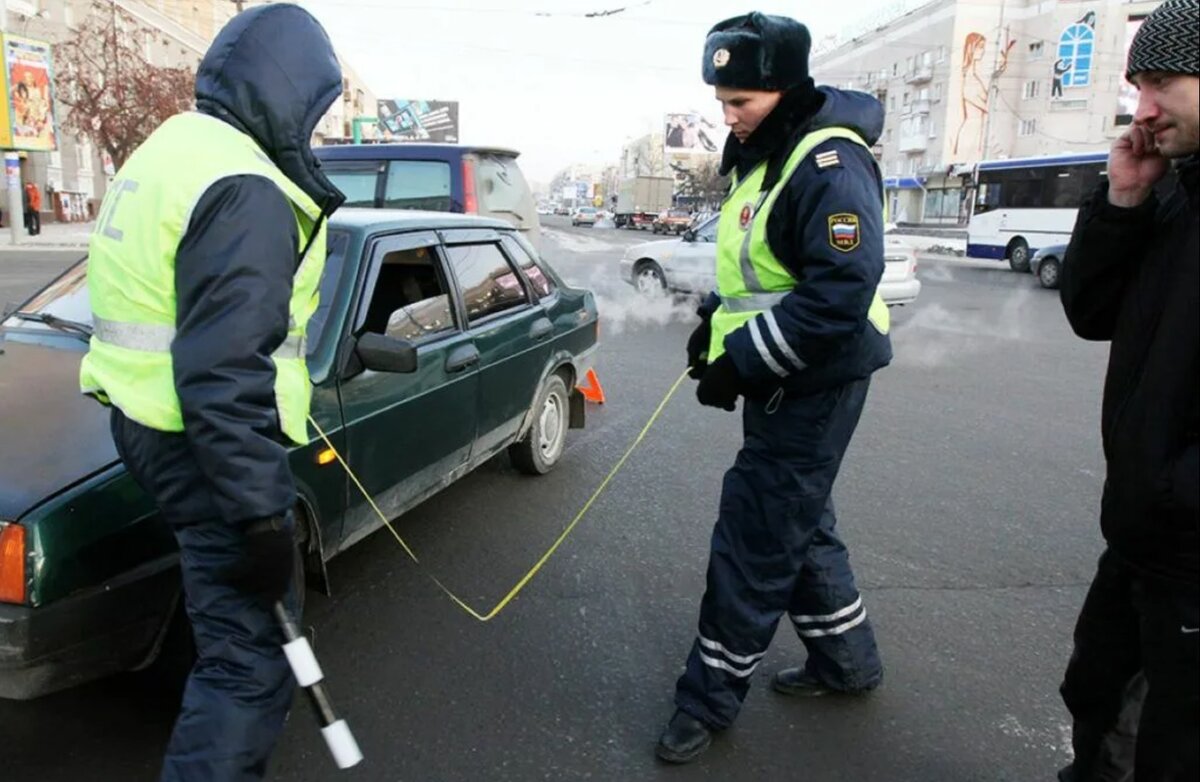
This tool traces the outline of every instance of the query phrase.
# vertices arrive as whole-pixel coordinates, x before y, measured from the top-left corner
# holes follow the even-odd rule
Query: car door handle
[[[532,339],[539,341],[544,339],[552,334],[554,330],[554,326],[550,320],[546,318],[540,318],[531,325],[529,334]]]
[[[445,364],[445,371],[448,373],[455,373],[460,372],[478,364],[480,360],[480,353],[474,345],[464,345],[452,351],[447,357]]]

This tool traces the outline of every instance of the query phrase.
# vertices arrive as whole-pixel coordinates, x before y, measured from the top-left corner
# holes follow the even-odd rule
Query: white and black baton
[[[308,641],[301,633],[282,602],[275,602],[274,612],[285,636],[284,652],[297,681],[307,694],[321,724],[321,732],[328,746],[334,761],[339,769],[348,769],[359,763],[364,758],[346,721],[337,716],[323,682],[323,673]]]

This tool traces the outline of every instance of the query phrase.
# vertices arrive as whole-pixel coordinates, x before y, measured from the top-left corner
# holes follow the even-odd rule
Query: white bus
[[[1032,254],[1043,247],[1068,243],[1079,208],[1106,175],[1108,152],[1096,152],[979,162],[974,171],[974,204],[968,227],[967,257],[1006,261],[1014,271],[1028,271]]]

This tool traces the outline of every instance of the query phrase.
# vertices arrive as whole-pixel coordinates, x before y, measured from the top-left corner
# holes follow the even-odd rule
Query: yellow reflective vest
[[[771,209],[797,169],[813,149],[832,138],[846,139],[869,149],[858,134],[846,128],[832,127],[818,130],[804,136],[789,155],[776,185],[769,191],[761,191],[767,172],[767,161],[762,162],[744,180],[731,183],[730,195],[722,208],[717,234],[717,290],[721,303],[712,316],[708,361],[712,362],[725,352],[725,337],[746,324],[764,360],[770,355],[758,325],[750,321],[780,302],[797,284],[795,277],[775,256],[767,241],[767,223]],[[887,307],[876,289],[868,313],[869,322],[883,335],[890,331],[890,318]],[[804,365],[780,335],[772,335],[772,342],[787,354],[793,368]],[[789,369],[780,365],[771,367],[780,376],[786,375]],[[743,220],[743,211],[751,204],[749,220]]]
[[[311,389],[306,362],[305,327],[317,307],[318,287],[325,260],[324,224],[317,204],[277,168],[251,137],[218,119],[197,113],[183,113],[166,121],[135,151],[114,180],[102,204],[95,229],[90,240],[87,279],[95,329],[80,374],[81,391],[121,410],[127,417],[147,427],[164,432],[180,432],[185,428],[173,378],[171,348],[176,324],[175,257],[197,203],[213,184],[232,175],[261,175],[276,184],[293,206],[301,247],[309,248],[296,270],[289,307],[289,328],[286,340],[271,356],[276,369],[275,400],[283,434],[298,445],[309,442],[307,426]]]

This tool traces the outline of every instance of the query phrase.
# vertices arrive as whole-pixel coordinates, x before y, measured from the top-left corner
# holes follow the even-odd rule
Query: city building
[[[92,0],[0,0],[0,27],[9,34],[47,42],[51,48],[69,37],[72,30],[90,14],[110,12],[143,30],[146,59],[153,65],[196,68],[214,36],[239,10],[258,4],[252,0],[107,0],[99,5]],[[22,178],[56,195],[44,200],[45,219],[87,220],[93,216],[114,172],[112,164],[88,139],[63,130],[62,122],[67,110],[57,102],[54,108],[56,149],[48,151],[22,151]],[[323,143],[327,137],[349,138],[354,117],[376,117],[376,98],[363,79],[340,57],[344,73],[344,91],[314,131],[314,143]],[[373,131],[368,127],[363,134],[369,138]]]
[[[966,220],[968,194],[963,173],[980,160],[1106,149],[1129,122],[1137,96],[1123,78],[1127,48],[1141,19],[1160,3],[1125,0],[934,0],[815,56],[811,67],[817,82],[872,93],[885,104],[886,120],[883,137],[874,150],[884,173],[890,219],[897,222],[955,224]]]

